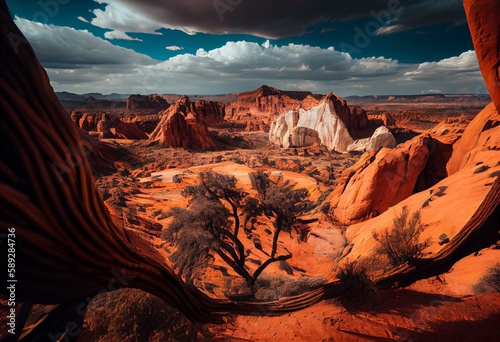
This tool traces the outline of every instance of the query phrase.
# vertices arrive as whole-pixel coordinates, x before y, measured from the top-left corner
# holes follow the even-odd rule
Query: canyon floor
[[[343,173],[361,160],[361,154],[337,153],[319,145],[284,149],[270,143],[268,133],[210,127],[209,133],[220,148],[210,151],[161,147],[156,141],[142,140],[104,139],[100,141],[113,153],[110,161],[93,164],[97,189],[115,221],[125,228],[145,238],[164,256],[166,265],[177,268],[170,258],[177,249],[162,236],[172,222],[170,211],[176,207],[188,207],[188,201],[182,190],[195,183],[198,174],[209,171],[236,177],[238,189],[251,194],[256,191],[252,180],[259,171],[284,184],[288,182],[308,191],[308,200],[316,204],[305,216],[308,234],[304,242],[295,231],[280,234],[278,253],[292,255],[285,261],[271,264],[263,272],[253,289],[249,289],[240,276],[218,257],[212,257],[207,266],[192,280],[192,284],[210,296],[216,298],[272,300],[306,293],[320,285],[335,280],[347,254],[365,253],[349,246],[351,242],[366,239],[348,230],[351,225],[339,222],[329,213],[328,197],[342,182]],[[409,286],[384,289],[369,288],[367,293],[353,294],[344,298],[324,301],[299,311],[273,317],[263,316],[257,311],[250,316],[227,315],[220,324],[191,323],[177,310],[154,296],[134,289],[124,289],[99,295],[90,302],[78,340],[121,341],[149,340],[154,341],[458,341],[494,340],[493,336],[500,336],[500,296],[496,294],[475,294],[473,288],[488,268],[494,266],[500,254],[497,247],[483,250],[462,260],[446,272],[418,281]],[[467,102],[442,105],[438,103],[410,104],[365,103],[359,103],[376,115],[388,113],[398,122],[391,129],[400,144],[445,123],[434,134],[461,136],[467,126],[486,103]],[[240,236],[247,253],[248,269],[254,270],[268,258],[273,242],[273,221],[264,215],[253,221],[251,229]],[[37,321],[55,307],[36,305],[26,326],[37,326]],[[482,190],[471,208],[479,204],[485,195]],[[489,184],[485,176],[475,183]],[[385,226],[395,217],[392,213],[386,220]],[[375,265],[373,275],[382,272]],[[492,164],[491,172],[499,167]],[[377,249],[371,245],[363,248]]]

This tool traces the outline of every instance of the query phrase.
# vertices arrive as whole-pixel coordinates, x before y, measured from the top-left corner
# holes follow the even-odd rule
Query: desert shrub
[[[350,287],[338,298],[341,304],[347,307],[357,306],[360,304],[370,302],[377,298],[377,289],[369,276],[367,267],[363,264],[355,261],[351,262],[348,262],[342,267],[340,269],[337,276],[341,283]]]
[[[218,240],[214,239],[213,235],[208,232],[198,228],[195,228],[184,231],[180,236],[176,242],[177,250],[172,253],[169,258],[171,262],[175,265],[175,269],[185,278],[187,282],[192,284],[194,280],[204,273],[208,265],[213,258],[213,256],[209,253],[213,250],[218,248]]]
[[[227,225],[229,213],[225,207],[219,202],[209,200],[200,196],[193,199],[190,203],[189,210],[177,207],[172,209],[169,213],[172,219],[168,227],[162,231],[162,238],[170,242],[175,245],[176,249],[170,256],[170,260],[174,265],[176,270],[190,283],[204,272],[209,263],[213,257],[211,253],[219,251],[220,243],[219,237]]]
[[[430,239],[420,243],[419,238],[424,229],[420,216],[420,212],[417,211],[410,215],[408,208],[404,206],[400,215],[396,216],[393,222],[393,226],[391,230],[386,228],[384,232],[379,234],[374,232],[372,237],[381,244],[377,252],[387,255],[392,266],[398,266],[407,263],[412,263],[423,255],[423,250],[430,245]]]
[[[474,293],[478,294],[487,293],[500,293],[500,263],[498,263],[493,267],[489,268],[484,276],[482,277],[478,283],[473,286]]]
[[[265,275],[260,277],[259,277],[254,286],[255,293],[254,296],[256,300],[275,300],[284,297],[294,296],[317,289],[326,283],[325,277],[304,277],[297,279],[288,278],[277,275]]]

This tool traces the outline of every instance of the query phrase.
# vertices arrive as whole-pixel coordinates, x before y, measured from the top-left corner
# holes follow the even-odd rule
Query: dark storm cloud
[[[455,25],[465,24],[466,18],[464,13],[462,0],[429,0],[431,1],[415,2],[404,7],[400,13],[396,15],[393,22],[379,31],[379,34],[386,34],[399,32],[421,27],[443,23],[452,23]]]
[[[366,0],[354,2],[335,0],[317,0],[311,1],[295,0],[119,0],[94,0],[100,3],[108,4],[105,10],[96,10],[92,23],[97,26],[122,32],[139,32],[152,33],[161,28],[178,29],[191,34],[198,32],[217,34],[238,33],[270,38],[279,38],[304,34],[312,24],[321,22],[346,21],[362,18],[375,17],[386,22],[395,32],[416,27],[443,22],[460,22],[465,20],[460,0],[430,0],[426,1],[408,0]],[[380,33],[390,33],[390,29],[385,32],[381,29]]]

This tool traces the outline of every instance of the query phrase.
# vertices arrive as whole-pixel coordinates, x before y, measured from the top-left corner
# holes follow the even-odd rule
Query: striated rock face
[[[218,102],[202,100],[194,102],[194,106],[191,106],[191,111],[197,115],[201,115],[204,119],[205,123],[209,126],[215,126],[224,122],[225,110],[225,104]]]
[[[500,115],[493,102],[481,111],[467,127],[459,141],[453,146],[453,153],[446,167],[449,175],[453,174],[464,168],[476,166],[479,163],[498,158],[497,154],[500,149]]]
[[[16,243],[16,298],[19,303],[26,303],[29,312],[32,303],[61,304],[61,311],[31,326],[39,336],[28,336],[25,340],[36,340],[52,331],[60,331],[55,323],[79,303],[85,303],[102,289],[110,289],[110,279],[128,279],[122,284],[152,292],[177,306],[193,319],[210,319],[211,314],[206,312],[210,299],[183,284],[179,277],[166,265],[164,257],[147,242],[132,231],[127,232],[115,224],[97,192],[90,168],[85,147],[89,148],[90,139],[82,139],[83,135],[74,124],[54,93],[46,73],[38,61],[33,50],[12,20],[5,1],[0,0],[0,49],[2,56],[0,72],[0,144],[2,148],[0,174],[0,235],[7,236],[7,227],[15,227]],[[74,323],[77,329],[84,319],[81,313]],[[20,318],[17,332],[21,332],[25,322]],[[12,44],[11,37],[16,37],[19,45]]]
[[[311,130],[316,131],[320,140],[328,149],[343,152],[347,151],[347,147],[354,142],[346,126],[337,113],[336,109],[340,107],[334,105],[339,103],[333,95],[328,95],[321,104],[307,111],[303,109],[296,111],[290,111],[285,113],[272,123],[269,136],[270,141],[283,147],[287,148],[292,146],[290,140],[293,130],[298,127],[307,128]]]
[[[362,221],[380,214],[392,206],[412,195],[419,175],[425,167],[433,147],[433,139],[428,135],[421,135],[392,150],[383,147],[379,152],[368,152],[352,167],[345,171],[337,187],[330,196],[331,202],[331,214],[341,223],[349,224]]]
[[[393,116],[389,113],[384,113],[380,114],[368,114],[368,118],[371,123],[376,126],[385,126],[389,127],[394,126],[396,125],[396,121]]]
[[[365,131],[368,127],[370,123],[367,116],[366,112],[360,107],[349,107],[346,101],[338,97],[334,97],[334,101],[333,101],[335,108],[341,119],[346,125],[349,129],[351,135],[356,138],[358,137],[358,133]]]
[[[114,118],[112,126],[114,127],[115,135],[117,138],[137,140],[148,139],[148,137],[144,131],[135,123],[126,123],[122,122],[119,118]]]
[[[216,144],[208,133],[207,127],[203,112],[199,112],[200,108],[206,108],[203,106],[198,106],[194,103],[190,102],[188,97],[184,96],[173,104],[171,107],[162,113],[163,117],[157,127],[150,135],[150,140],[158,140],[161,146],[168,147],[176,147],[202,149],[211,149],[216,148]]]
[[[469,26],[480,68],[487,88],[497,109],[500,110],[500,26],[497,20],[492,20],[492,18],[500,19],[500,2],[495,0],[464,0],[464,6]]]
[[[170,104],[166,100],[159,95],[154,94],[152,95],[132,95],[127,99],[126,106],[126,110],[142,110],[147,111],[151,113],[157,113],[168,108]]]

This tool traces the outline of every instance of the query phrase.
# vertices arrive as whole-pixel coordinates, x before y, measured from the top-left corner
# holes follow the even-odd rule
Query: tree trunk
[[[282,218],[278,215],[276,218],[275,225],[275,232],[273,238],[272,249],[271,254],[271,258],[274,258],[276,254],[279,235],[282,229],[283,222]]]

